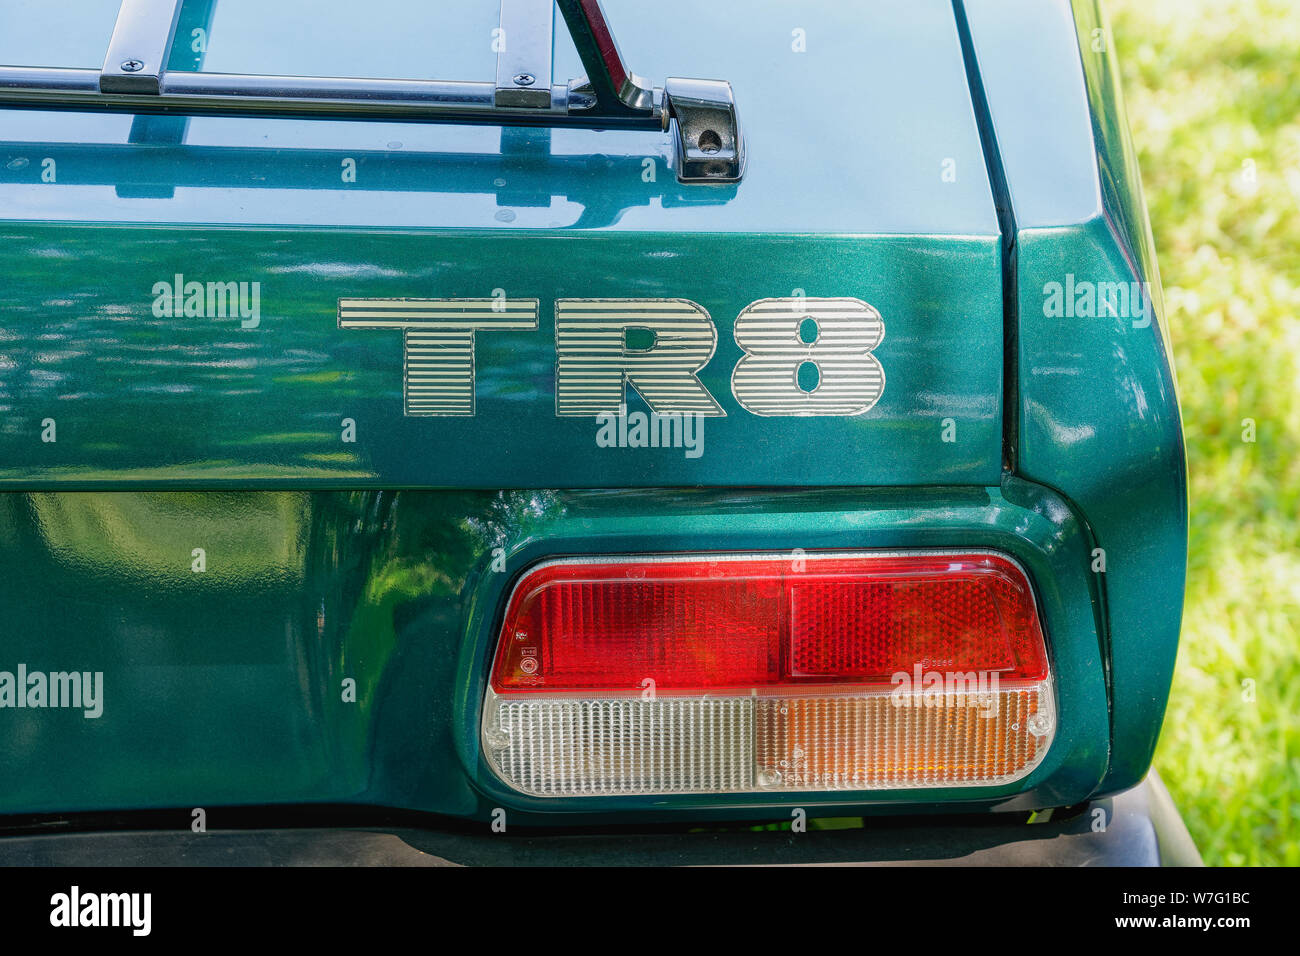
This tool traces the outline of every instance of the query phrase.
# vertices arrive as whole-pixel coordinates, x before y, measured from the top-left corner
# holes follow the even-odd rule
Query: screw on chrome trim
[[[137,72],[143,69],[144,63],[137,59],[126,59],[121,64],[121,69],[125,72]]]
[[[515,85],[525,86],[529,86],[535,83],[535,76],[528,73],[517,74],[514,78]]]

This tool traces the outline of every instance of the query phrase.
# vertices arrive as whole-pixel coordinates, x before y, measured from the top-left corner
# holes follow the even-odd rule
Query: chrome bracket
[[[736,183],[744,174],[745,151],[731,86],[724,81],[671,78],[660,90],[628,70],[598,0],[501,0],[496,79],[490,82],[270,76],[166,70],[182,0],[122,0],[102,70],[0,66],[0,107],[151,114],[252,116],[347,119],[512,126],[666,130],[676,123],[675,171],[681,183]],[[563,84],[552,83],[555,6],[559,7],[587,74]]]
[[[569,84],[570,108],[585,108],[599,114],[657,117],[665,130],[674,119],[677,125],[675,161],[677,177],[683,183],[736,183],[743,177],[744,149],[731,85],[724,81],[669,78],[663,90],[651,88],[627,67],[598,0],[557,0],[588,75]]]
[[[500,28],[494,40],[498,50],[496,76],[495,106],[500,107],[515,107],[525,109],[549,109],[552,104],[552,82],[554,43],[554,3],[534,0],[500,0]]]
[[[173,41],[181,6],[180,0],[122,0],[99,80],[99,89],[101,93],[158,95],[162,94],[162,82]]]
[[[676,124],[677,177],[681,182],[738,182],[743,174],[745,161],[744,146],[731,87],[726,81],[668,78],[665,87],[665,97],[669,113]]]

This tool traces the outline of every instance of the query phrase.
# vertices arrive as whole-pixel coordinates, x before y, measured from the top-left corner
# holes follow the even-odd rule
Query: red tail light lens
[[[1030,583],[1016,563],[992,553],[822,554],[799,555],[656,557],[559,561],[542,564],[522,578],[511,597],[492,670],[484,726],[484,746],[499,775],[517,789],[544,794],[698,792],[777,789],[837,789],[1003,783],[1024,775],[1039,761],[1052,732],[1050,671]]]
[[[590,691],[640,692],[647,677],[660,692],[687,692],[848,681],[858,684],[889,683],[893,675],[913,669],[996,672],[1004,680],[1043,680],[1047,672],[1045,650],[1029,585],[1017,566],[997,555],[949,555],[659,560],[547,564],[531,572],[515,590],[508,610],[491,683],[497,693]]]

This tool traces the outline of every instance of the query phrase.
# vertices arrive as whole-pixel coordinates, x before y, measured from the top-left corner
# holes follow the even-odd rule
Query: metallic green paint
[[[1016,473],[1057,490],[1084,516],[1094,547],[1105,551],[1106,573],[1101,575],[1112,712],[1112,765],[1102,789],[1109,793],[1137,784],[1148,768],[1161,725],[1173,670],[1182,611],[1187,545],[1186,461],[1172,364],[1150,231],[1120,97],[1112,40],[1093,0],[1049,4],[1027,1],[964,0],[1014,215],[1018,371],[1013,393],[1018,441]],[[1047,316],[1047,283],[1066,283],[1068,275],[1097,284],[1142,282],[1148,313],[1072,318]]]
[[[739,18],[723,6],[684,5],[692,27],[661,43],[665,5],[607,4],[627,60],[656,83],[668,75],[724,75],[736,89],[752,161],[739,187],[680,186],[670,172],[670,132],[505,130],[453,126],[191,118],[182,146],[124,116],[6,110],[0,150],[0,296],[0,487],[327,487],[518,488],[704,485],[834,485],[997,484],[1001,462],[1001,271],[997,226],[950,7],[942,0],[872,10],[828,3],[800,12],[816,55],[795,52],[777,2],[762,0]],[[688,298],[707,308],[719,332],[716,352],[700,377],[727,414],[707,422],[702,459],[594,447],[594,422],[555,417],[554,301],[563,297]],[[204,70],[322,74],[490,77],[494,3],[444,4],[440,9],[379,0],[373,15],[400,8],[407,29],[381,46],[361,42],[376,23],[339,30],[322,2],[314,19],[272,3],[186,3],[184,27],[211,20]],[[860,297],[883,313],[886,339],[876,351],[888,381],[879,404],[860,417],[756,420],[731,397],[730,374],[742,353],[731,332],[738,313],[756,300],[796,295]],[[337,329],[339,297],[490,297],[494,292],[540,300],[539,330],[476,335],[477,417],[407,419],[403,414],[401,333]],[[39,30],[40,10],[0,28],[0,60],[76,67],[102,60],[102,10],[57,10],[58,30]],[[153,315],[154,285],[179,275],[190,281],[260,282],[260,322]],[[832,123],[804,104],[864,84],[890,87]],[[284,44],[286,24],[311,31],[312,43]],[[562,46],[556,76],[581,70]],[[56,420],[58,443],[40,441],[46,418]],[[341,442],[343,418],[356,421],[356,443]],[[342,182],[341,161],[356,160],[356,183]],[[953,419],[957,441],[941,441],[944,419]],[[172,65],[193,69],[180,43]],[[55,162],[55,182],[43,180],[45,159]]]
[[[680,235],[500,235],[477,231],[406,233],[12,225],[0,228],[0,326],[7,369],[0,373],[0,486],[219,487],[271,481],[277,486],[530,487],[995,483],[1000,475],[1001,387],[1000,326],[999,271],[995,239]],[[556,297],[688,297],[709,310],[720,333],[715,355],[700,377],[727,413],[704,424],[704,453],[596,447],[593,418],[556,417],[554,302]],[[876,353],[888,376],[883,398],[869,413],[851,418],[757,418],[738,405],[730,390],[730,374],[742,353],[730,332],[737,315],[754,300],[798,288],[813,296],[858,296],[880,309],[888,331]],[[497,288],[541,300],[540,330],[476,335],[476,416],[434,418],[404,417],[401,332],[338,329],[339,297],[488,296]],[[245,330],[238,319],[155,317],[151,288],[176,276],[261,281],[259,325]],[[945,417],[956,421],[957,442],[940,440]],[[46,418],[56,420],[57,443],[41,441]],[[345,417],[356,421],[356,442],[341,440]],[[629,409],[644,407],[629,388]]]
[[[731,79],[750,143],[750,171],[739,188],[680,187],[667,170],[668,134],[511,131],[378,124],[199,119],[178,123],[9,110],[0,147],[0,576],[6,609],[0,668],[104,671],[105,712],[0,710],[0,814],[261,804],[364,803],[482,819],[499,805],[532,822],[785,816],[791,803],[827,810],[1041,809],[1128,787],[1147,768],[1168,690],[1180,614],[1186,543],[1185,463],[1153,255],[1110,59],[1090,50],[1098,15],[1091,1],[957,0],[874,6],[824,3],[799,10],[816,56],[792,53],[789,28],[767,0],[738,17],[721,5],[689,6],[694,28],[664,43],[664,5],[606,4],[630,63],[659,83],[667,73]],[[1019,559],[1033,578],[1054,658],[1060,725],[1048,758],[1027,780],[1004,789],[806,797],[539,802],[501,789],[478,756],[478,710],[502,596],[528,563],[564,553],[914,547],[998,548]],[[596,448],[593,422],[554,417],[553,298],[678,296],[700,301],[720,329],[718,349],[701,377],[728,414],[706,423],[705,454]],[[795,291],[869,300],[885,317],[883,401],[860,420],[756,419],[731,398],[732,320],[751,300]],[[337,329],[339,296],[487,296],[495,288],[542,301],[538,332],[479,335],[477,419],[404,419],[398,334]],[[184,24],[211,23],[207,69],[423,75],[430,9],[407,8],[413,26],[384,50],[312,20],[313,44],[283,44],[279,5],[225,0],[186,5]],[[153,317],[152,285],[179,272],[196,279],[263,283],[261,322]],[[1147,281],[1157,322],[1047,318],[1042,287],[1070,272],[1095,282]],[[0,62],[12,42],[36,63],[97,64],[109,31],[92,3],[61,32],[0,28]],[[474,78],[482,51],[435,32],[446,76]],[[1006,180],[993,188],[981,154],[980,123]],[[847,123],[830,92],[861,88]],[[343,187],[337,171],[343,158],[358,159],[359,182]],[[478,31],[483,12],[460,5],[461,29]],[[342,418],[356,419],[357,442],[339,441]],[[1094,547],[1107,550],[1106,574],[1090,572]],[[40,441],[44,418],[57,419],[58,442]],[[940,441],[942,418],[957,422],[957,442]],[[42,182],[42,157],[55,160],[57,181]],[[978,72],[965,75],[961,30]],[[344,679],[357,681],[356,703],[343,702]],[[1000,236],[995,199],[1015,234]]]
[[[603,4],[626,60],[635,73],[660,86],[668,76],[724,78],[733,85],[751,161],[738,188],[680,187],[662,161],[674,141],[671,132],[560,130],[516,137],[491,128],[386,123],[193,118],[180,151],[135,150],[165,185],[172,176],[203,189],[179,189],[165,201],[75,185],[84,177],[104,177],[102,153],[91,150],[59,166],[58,183],[42,182],[39,144],[124,146],[132,117],[0,110],[0,219],[25,221],[341,227],[553,233],[574,226],[583,211],[574,194],[625,212],[601,232],[833,235],[997,236],[997,224],[948,0],[916,0],[907,4],[803,4],[794,23],[786,0],[719,2],[608,0]],[[315,0],[309,7],[261,0],[216,0],[203,68],[211,72],[491,80],[495,71],[491,30],[499,25],[495,0],[369,0],[365,17],[347,0]],[[65,0],[57,5],[0,3],[0,63],[98,68],[113,23],[113,0]],[[562,28],[556,32],[556,82],[583,73]],[[250,154],[244,178],[232,181],[211,152],[223,148]],[[343,184],[338,160],[320,167],[321,151],[359,157],[357,183]],[[556,272],[575,275],[581,264],[555,259]],[[794,52],[796,26],[804,32],[809,52]],[[20,169],[5,168],[12,155],[30,160]],[[397,169],[387,189],[368,188]],[[956,179],[943,181],[946,159],[951,159]],[[137,175],[120,162],[114,171],[128,178]]]
[[[1020,809],[1076,803],[1095,788],[1106,768],[1106,704],[1084,535],[1064,501],[1049,492],[1011,478],[999,488],[758,491],[422,492],[102,492],[0,495],[0,579],[6,582],[6,635],[0,669],[103,671],[103,715],[88,719],[76,710],[4,710],[0,813],[203,806],[214,822],[222,805],[323,802],[372,804],[483,818],[497,805],[542,823],[534,814],[657,813],[770,818],[791,802],[821,808],[913,806],[918,794],[904,792],[713,799],[696,797],[541,802],[502,790],[480,761],[477,742],[483,678],[503,597],[524,567],[554,554],[710,550],[979,547],[1003,550],[1020,560],[1032,577],[1051,642],[1061,724],[1044,763],[1023,783],[988,791],[927,791],[923,807],[959,801],[977,808]],[[192,571],[194,548],[205,549],[206,572]],[[356,681],[356,704],[342,700],[346,678]]]

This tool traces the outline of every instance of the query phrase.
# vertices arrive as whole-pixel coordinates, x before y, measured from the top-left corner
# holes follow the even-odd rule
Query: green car
[[[914,0],[910,4],[547,0],[439,4],[400,0],[283,6],[242,0],[81,0],[39,6],[0,7],[0,780],[0,863],[859,863],[1186,864],[1201,861],[1152,765],[1178,645],[1188,540],[1184,444],[1157,267],[1108,30],[1095,0]]]

